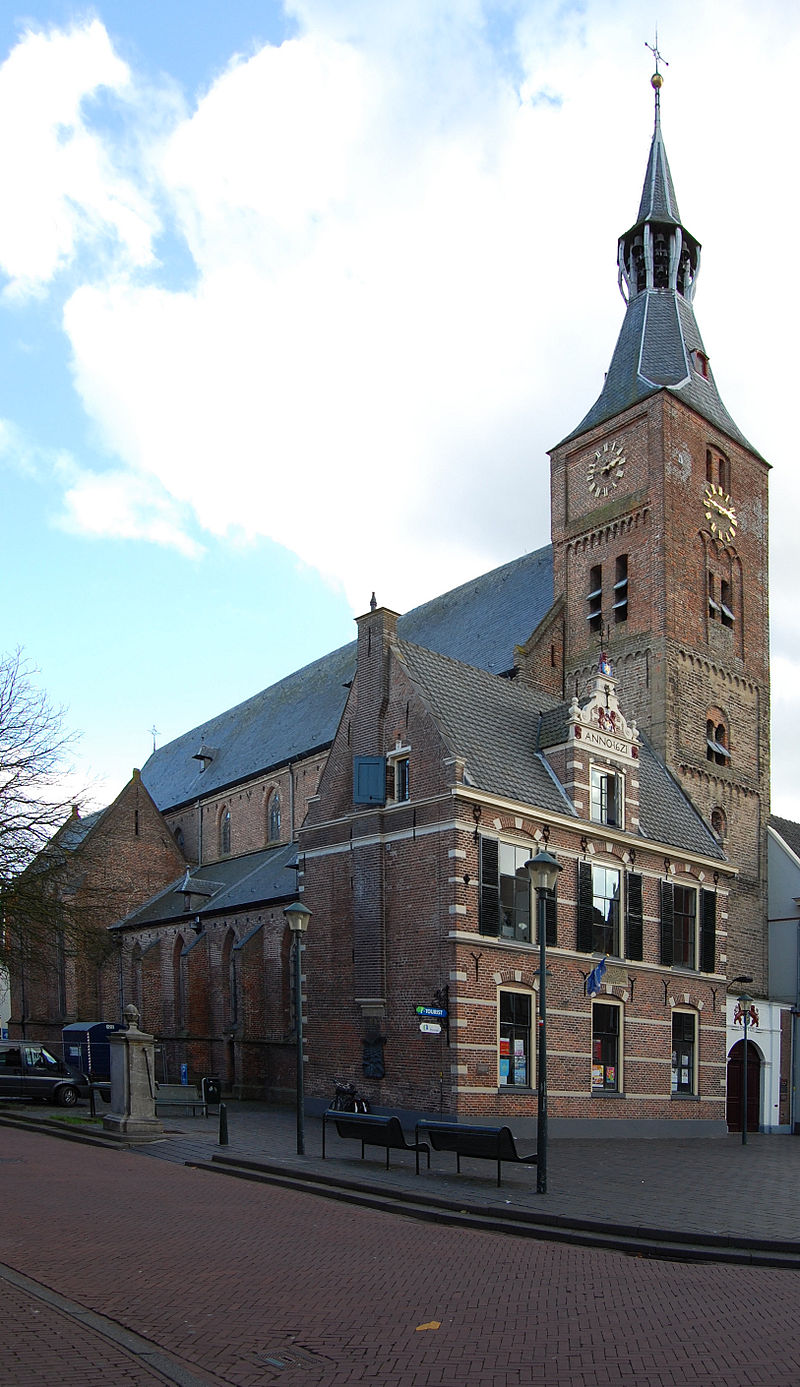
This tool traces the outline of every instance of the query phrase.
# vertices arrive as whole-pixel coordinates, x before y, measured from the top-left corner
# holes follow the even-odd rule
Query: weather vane
[[[656,75],[659,75],[659,62],[663,62],[665,66],[669,65],[668,61],[663,57],[658,48],[658,43],[657,28],[656,26],[655,37],[655,43],[651,45],[645,41],[645,45],[652,53],[655,61]]]
[[[153,753],[156,749],[156,738],[160,730],[154,724],[149,730],[152,736],[153,742]]]

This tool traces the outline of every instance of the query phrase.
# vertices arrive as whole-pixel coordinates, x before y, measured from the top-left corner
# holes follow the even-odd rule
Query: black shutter
[[[557,897],[555,891],[549,891],[545,897],[545,941],[547,946],[557,946]]]
[[[641,874],[630,872],[626,874],[626,957],[632,960],[643,960],[643,879]]]
[[[673,961],[674,931],[674,898],[672,882],[661,881],[661,964],[672,966]]]
[[[482,934],[498,936],[499,932],[499,859],[498,842],[493,839],[480,837],[480,892],[479,929]]]
[[[578,907],[577,948],[579,952],[592,953],[593,919],[593,893],[591,864],[584,862],[578,862]]]
[[[711,890],[701,890],[700,959],[700,971],[711,973],[716,972],[716,892]]]

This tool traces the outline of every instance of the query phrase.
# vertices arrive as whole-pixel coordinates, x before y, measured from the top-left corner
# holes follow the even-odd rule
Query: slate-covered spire
[[[725,433],[751,448],[726,410],[717,390],[692,307],[700,262],[700,244],[682,223],[661,128],[660,95],[663,78],[657,70],[651,80],[655,93],[655,125],[636,223],[618,239],[618,282],[628,308],[600,398],[569,437],[579,436],[661,389],[669,389]]]

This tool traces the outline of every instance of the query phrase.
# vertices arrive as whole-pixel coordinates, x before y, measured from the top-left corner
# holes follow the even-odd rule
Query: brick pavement
[[[800,1347],[795,1325],[800,1273],[648,1261],[561,1244],[541,1243],[471,1230],[443,1228],[273,1187],[227,1180],[165,1160],[143,1160],[140,1154],[57,1141],[42,1133],[0,1128],[0,1168],[4,1184],[2,1263],[157,1346],[175,1366],[173,1376],[129,1376],[111,1366],[104,1380],[121,1384],[180,1380],[180,1371],[229,1387],[348,1387],[357,1382],[394,1387],[519,1387],[529,1384],[665,1387],[691,1382],[701,1387],[750,1387],[754,1380],[780,1387],[800,1381]],[[74,1363],[69,1335],[62,1331],[56,1359],[53,1335],[43,1342],[38,1368],[18,1362],[2,1387],[82,1381],[64,1370]],[[5,1368],[18,1337],[14,1319],[0,1319],[0,1364]],[[77,1346],[77,1362],[92,1352],[84,1343]]]
[[[260,1104],[228,1104],[229,1156],[269,1160],[312,1173],[345,1175],[379,1189],[387,1186],[417,1193],[422,1189],[469,1204],[510,1207],[574,1218],[699,1233],[800,1243],[800,1139],[750,1134],[744,1148],[738,1135],[714,1139],[562,1139],[550,1142],[547,1196],[536,1195],[535,1168],[504,1166],[501,1191],[495,1189],[494,1168],[490,1162],[462,1160],[462,1176],[457,1177],[453,1155],[433,1153],[431,1174],[413,1175],[414,1157],[392,1152],[390,1174],[386,1175],[383,1152],[369,1147],[366,1161],[361,1162],[359,1143],[340,1141],[329,1127],[329,1160],[321,1162],[320,1118],[307,1118],[306,1158],[297,1158],[294,1111]],[[144,1149],[151,1155],[170,1160],[206,1160],[219,1151],[216,1119],[164,1119],[173,1134],[165,1141]]]

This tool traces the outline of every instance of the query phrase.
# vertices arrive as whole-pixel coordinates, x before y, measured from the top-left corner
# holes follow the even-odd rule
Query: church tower
[[[728,935],[727,974],[752,974],[754,991],[766,989],[766,825],[769,808],[769,712],[767,464],[735,425],[719,394],[693,308],[700,264],[700,244],[682,223],[661,129],[660,106],[661,73],[651,78],[655,94],[655,126],[638,214],[618,243],[618,276],[627,310],[601,394],[580,423],[551,453],[552,530],[555,606],[522,654],[522,673],[568,698],[583,693],[602,647],[614,663],[621,705],[653,743],[720,840],[740,875]]]

